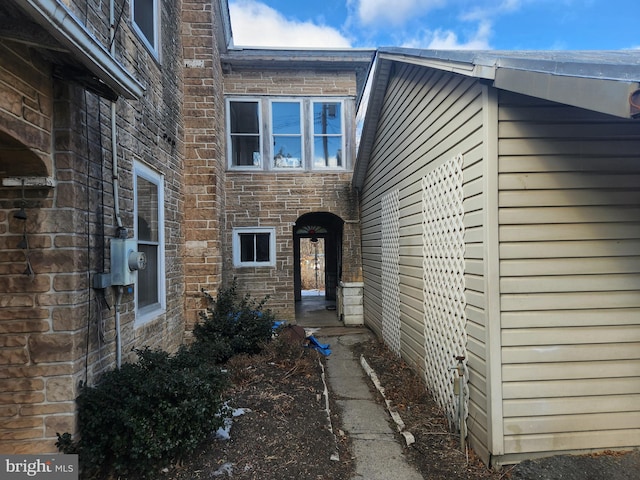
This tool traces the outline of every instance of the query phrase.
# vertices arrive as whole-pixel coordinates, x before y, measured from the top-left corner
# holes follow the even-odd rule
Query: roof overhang
[[[356,75],[358,95],[362,92],[368,71],[376,50],[368,49],[317,49],[307,48],[303,49],[253,48],[243,48],[237,47],[228,49],[226,53],[221,55],[221,61],[224,71],[229,72],[235,70],[298,70],[308,69],[318,71],[353,71]]]
[[[18,6],[60,44],[56,49],[63,48],[95,77],[92,81],[104,84],[95,86],[97,92],[106,96],[110,94],[109,89],[116,96],[122,96],[129,99],[138,99],[144,94],[144,88],[107,50],[80,22],[67,8],[60,0],[13,0]],[[89,80],[85,75],[85,82]]]
[[[640,53],[636,51],[595,51],[585,52],[551,51],[504,52],[496,51],[446,51],[385,48],[378,51],[375,60],[375,66],[368,77],[365,91],[370,90],[370,95],[359,107],[362,125],[352,183],[357,189],[362,187],[375,136],[375,132],[393,63],[411,64],[476,78],[496,88],[623,118],[640,118]]]
[[[635,92],[640,89],[640,83],[621,80],[612,80],[600,78],[574,77],[562,76],[546,73],[511,69],[507,68],[497,68],[493,84],[496,88],[531,96],[624,118],[631,118],[637,116],[640,112],[630,100]]]

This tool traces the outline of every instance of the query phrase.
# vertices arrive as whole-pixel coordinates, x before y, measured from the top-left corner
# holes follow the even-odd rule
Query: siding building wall
[[[487,464],[500,465],[553,454],[639,447],[640,339],[640,128],[627,90],[637,93],[639,84],[628,79],[640,77],[630,62],[619,82],[603,80],[610,95],[619,85],[620,102],[598,102],[599,74],[611,65],[611,76],[627,57],[594,54],[583,59],[548,53],[485,58],[486,52],[447,53],[389,49],[380,55],[370,83],[372,98],[367,107],[353,183],[360,189],[365,313],[366,323],[424,377],[428,388],[456,425],[456,410],[442,371],[454,366],[454,358],[431,361],[438,349],[452,357],[457,343],[447,344],[447,335],[464,347],[467,440]],[[458,156],[462,157],[464,281],[463,298],[454,298],[457,290],[447,283],[453,269],[441,267],[458,254],[455,242],[435,244],[425,232],[449,213],[428,214],[430,207],[444,212],[450,205],[435,198],[437,188],[420,189],[421,179],[433,186],[432,176]],[[555,102],[573,81],[572,106]],[[456,303],[464,302],[463,330],[456,329]],[[530,86],[543,99],[521,94]],[[585,72],[594,70],[594,77],[584,80]],[[602,61],[596,72],[589,62]]]

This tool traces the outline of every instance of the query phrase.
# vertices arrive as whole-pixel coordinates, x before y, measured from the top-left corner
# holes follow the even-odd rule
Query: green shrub
[[[235,279],[231,288],[221,291],[215,301],[208,293],[209,307],[200,315],[202,320],[194,329],[195,342],[189,347],[182,347],[177,354],[172,356],[163,351],[146,349],[136,351],[139,362],[125,364],[119,369],[105,373],[95,387],[83,386],[77,399],[79,440],[74,441],[69,433],[58,434],[57,446],[63,453],[78,453],[84,479],[112,478],[133,479],[153,478],[161,468],[191,452],[219,428],[223,425],[225,414],[221,395],[228,381],[218,366],[234,355],[258,353],[272,335],[274,315],[263,307],[268,298],[256,303],[248,294],[238,301]]]
[[[206,352],[214,362],[224,362],[234,355],[259,353],[265,342],[270,340],[275,317],[272,312],[264,307],[268,297],[259,302],[254,301],[249,294],[239,299],[235,278],[233,284],[227,289],[221,290],[216,298],[203,291],[209,302],[206,310],[200,313],[201,322],[194,327],[195,343],[192,347],[196,350]]]
[[[59,449],[69,452],[77,449],[84,478],[101,478],[109,474],[124,478],[148,478],[157,473],[160,468],[192,451],[223,424],[221,394],[228,380],[217,367],[205,362],[189,349],[183,347],[174,357],[162,351],[136,350],[139,358],[138,363],[123,365],[121,369],[106,373],[95,387],[83,387],[77,399],[80,440],[74,444],[66,434],[59,436]]]

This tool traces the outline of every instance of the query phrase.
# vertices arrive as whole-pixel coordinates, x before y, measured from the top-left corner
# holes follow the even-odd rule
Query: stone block
[[[28,354],[26,349],[22,348],[17,349],[2,349],[0,356],[0,365],[23,365],[28,362]]]
[[[68,334],[50,334],[48,335],[31,335],[28,342],[31,361],[35,363],[54,362],[69,361],[73,360],[73,345],[72,336]]]
[[[24,406],[19,409],[20,415],[27,416],[48,415],[62,413],[71,413],[75,412],[75,402],[61,402],[57,403]]]
[[[73,378],[70,376],[66,377],[59,377],[48,379],[46,383],[46,388],[45,392],[47,401],[50,402],[73,401],[76,396],[75,393]]]
[[[43,390],[45,384],[42,379],[30,378],[8,378],[0,380],[0,391],[7,392],[28,392],[39,391]]]
[[[7,454],[15,454],[24,455],[35,454],[58,453],[58,451],[55,445],[55,439],[39,439],[41,440],[34,439],[27,441],[19,441],[4,439],[0,441],[0,451]]]
[[[54,437],[58,433],[68,432],[73,433],[76,431],[76,419],[75,415],[54,415],[45,417],[45,436],[50,437]]]

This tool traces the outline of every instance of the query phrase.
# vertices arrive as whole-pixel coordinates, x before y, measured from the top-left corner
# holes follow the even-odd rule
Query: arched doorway
[[[341,276],[343,220],[336,215],[326,212],[317,212],[303,215],[298,218],[293,228],[294,250],[294,295],[296,302],[296,310],[300,310],[300,302],[313,302],[316,306],[335,310],[337,287]],[[311,299],[302,292],[308,293],[315,290],[315,298]]]

